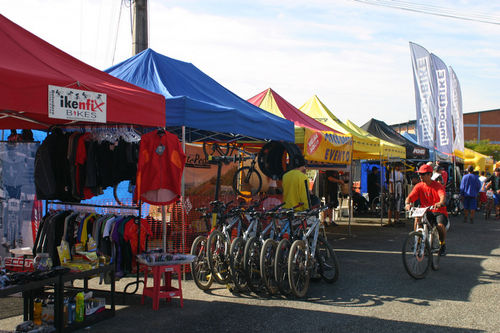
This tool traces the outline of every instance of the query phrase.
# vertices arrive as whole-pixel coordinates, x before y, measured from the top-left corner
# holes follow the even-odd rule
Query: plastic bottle
[[[64,306],[63,310],[64,312],[64,316],[63,323],[64,321],[64,326],[66,326],[68,325],[69,317],[69,303],[68,299],[65,298],[64,301]]]
[[[40,326],[42,323],[41,316],[42,318],[42,302],[40,299],[36,299],[34,302],[33,323],[34,322],[35,325]]]
[[[79,292],[76,296],[76,316],[75,321],[78,322],[82,322],[84,319],[85,306],[84,305],[84,294],[83,292]]]
[[[68,309],[68,325],[74,323],[76,319],[76,304],[72,301],[70,301]]]

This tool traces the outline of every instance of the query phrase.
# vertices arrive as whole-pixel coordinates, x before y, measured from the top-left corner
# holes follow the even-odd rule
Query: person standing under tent
[[[374,199],[380,195],[380,180],[379,169],[375,166],[373,166],[370,173],[368,174],[367,181],[367,186],[369,198],[369,207],[372,207],[372,202],[373,204]]]
[[[388,214],[388,222],[387,226],[392,226],[392,216],[394,216],[394,224],[401,224],[400,219],[401,202],[403,193],[403,184],[404,178],[403,174],[400,170],[400,166],[398,163],[390,173],[389,180],[389,186],[390,200]]]
[[[288,171],[283,175],[282,180],[284,208],[292,208],[296,207],[296,211],[301,211],[309,209],[308,189],[307,186],[308,179],[306,173],[305,161],[303,156],[296,156],[293,164],[295,168]]]
[[[461,183],[460,188],[460,192],[463,198],[464,202],[464,223],[467,223],[467,219],[470,214],[470,222],[474,224],[474,219],[475,211],[477,207],[477,198],[481,185],[478,177],[474,173],[474,167],[469,165],[468,170],[468,174],[463,177]]]
[[[442,173],[439,166],[437,164],[434,168],[434,170],[431,178],[433,179],[431,180],[437,181],[444,186],[445,186],[444,180],[442,174]]]
[[[328,209],[323,216],[323,224],[326,225],[326,214],[329,218],[330,225],[337,226],[334,220],[333,210],[339,206],[338,194],[338,190],[339,184],[344,184],[344,182],[340,179],[338,171],[333,170],[333,171],[330,170],[325,172],[326,188],[326,200],[328,207]]]

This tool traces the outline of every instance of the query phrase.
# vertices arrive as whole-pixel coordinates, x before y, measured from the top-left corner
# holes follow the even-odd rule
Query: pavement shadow
[[[457,332],[484,332],[471,328],[467,329],[421,323],[407,322],[329,312],[289,308],[252,305],[220,301],[214,301],[208,302],[196,300],[185,300],[185,307],[190,310],[181,309],[176,301],[168,304],[161,302],[159,311],[147,311],[139,310],[134,306],[129,307],[119,310],[116,317],[99,323],[92,327],[86,328],[85,332],[215,332],[343,332]]]
[[[412,230],[412,222],[408,221],[404,227],[385,228],[373,225],[351,225],[351,236],[347,236],[346,225],[327,229],[328,238],[337,254],[341,265],[341,276],[338,282],[330,288],[319,287],[310,289],[311,298],[317,297],[317,302],[327,302],[332,305],[341,306],[376,306],[388,302],[408,302],[424,306],[434,300],[448,300],[467,301],[473,288],[481,284],[500,282],[500,271],[483,268],[485,260],[498,257],[499,253],[491,253],[499,247],[500,222],[493,222],[477,219],[475,224],[464,224],[460,217],[451,219],[452,225],[448,233],[447,243],[448,255],[442,258],[440,270],[434,271],[430,270],[423,280],[415,280],[406,273],[402,263],[401,250],[403,242],[408,232]]]

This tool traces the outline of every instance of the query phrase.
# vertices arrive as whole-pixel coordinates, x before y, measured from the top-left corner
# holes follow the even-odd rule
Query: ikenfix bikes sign
[[[106,114],[107,98],[106,94],[102,93],[74,89],[49,85],[48,88],[48,114],[49,118],[53,118],[80,121],[91,122],[106,123]]]

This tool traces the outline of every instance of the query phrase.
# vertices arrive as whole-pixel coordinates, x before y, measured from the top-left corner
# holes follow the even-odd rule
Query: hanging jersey
[[[142,135],[139,151],[139,159],[137,173],[137,182],[136,193],[142,201],[156,205],[164,205],[174,202],[179,199],[181,192],[181,180],[186,158],[178,139],[175,135],[165,131],[153,131]]]

